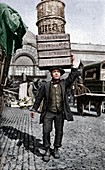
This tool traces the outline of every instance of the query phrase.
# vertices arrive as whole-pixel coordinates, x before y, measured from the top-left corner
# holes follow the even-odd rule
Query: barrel
[[[36,10],[37,8],[37,21],[36,25],[38,26],[38,32],[39,36],[41,34],[60,34],[65,33],[65,24],[66,24],[64,12],[65,5],[63,1],[59,0],[43,0],[37,5]]]

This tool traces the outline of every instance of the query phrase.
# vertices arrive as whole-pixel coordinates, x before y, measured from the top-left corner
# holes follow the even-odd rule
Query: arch
[[[18,58],[23,57],[21,56],[25,56],[31,59],[33,63],[33,65],[37,65],[35,64],[37,63],[34,57],[28,53],[26,52],[22,53],[24,52],[22,52],[18,54],[13,57],[12,64],[14,64]]]

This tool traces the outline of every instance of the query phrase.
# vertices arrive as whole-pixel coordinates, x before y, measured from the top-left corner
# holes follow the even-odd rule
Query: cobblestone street
[[[37,113],[34,119],[30,119],[29,110],[25,109],[13,108],[5,107],[1,118],[0,135],[1,149],[0,153],[1,159],[1,170],[105,170],[105,116],[104,112],[100,117],[97,117],[95,112],[91,112],[90,114],[85,113],[83,116],[78,115],[75,108],[71,108],[73,112],[74,118],[74,122],[69,122],[65,121],[63,142],[62,146],[59,151],[61,155],[60,159],[56,159],[52,156],[48,163],[43,162],[42,157],[44,153],[44,149],[42,143],[42,125],[39,124],[39,114]],[[51,134],[51,139],[53,144],[54,130]]]

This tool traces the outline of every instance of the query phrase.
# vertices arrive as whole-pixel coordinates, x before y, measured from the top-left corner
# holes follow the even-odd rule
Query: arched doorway
[[[35,71],[34,73],[34,66],[33,68],[34,64],[32,60],[29,56],[21,56],[17,58],[13,66],[13,70],[14,76],[18,76],[22,75],[22,73],[26,74],[28,76],[34,76]]]

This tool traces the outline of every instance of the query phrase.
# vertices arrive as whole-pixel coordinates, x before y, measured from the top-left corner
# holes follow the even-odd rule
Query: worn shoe
[[[55,147],[54,150],[54,157],[55,159],[59,159],[60,157],[59,151],[58,148]]]
[[[43,161],[48,162],[49,162],[51,154],[50,148],[47,148],[44,156],[43,157]]]

